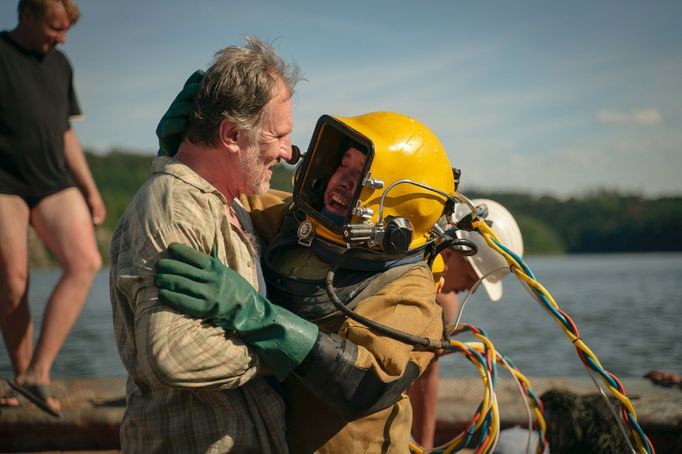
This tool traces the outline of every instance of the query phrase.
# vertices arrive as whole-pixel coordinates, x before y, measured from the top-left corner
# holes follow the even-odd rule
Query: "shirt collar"
[[[227,201],[224,195],[208,182],[190,168],[173,157],[165,156],[154,157],[152,164],[152,174],[160,174],[164,173],[175,177],[205,193],[213,193],[218,195],[223,204],[227,205]]]

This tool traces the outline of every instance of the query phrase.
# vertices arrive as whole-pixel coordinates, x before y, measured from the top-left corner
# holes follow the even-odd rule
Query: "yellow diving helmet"
[[[340,246],[369,248],[389,255],[402,254],[421,248],[432,240],[434,227],[443,214],[447,205],[451,206],[454,199],[455,177],[447,156],[440,142],[430,129],[418,121],[402,114],[386,112],[376,112],[352,117],[336,117],[324,115],[318,120],[307,154],[297,173],[294,189],[294,202],[306,215],[307,221],[300,225],[298,234],[301,242],[315,235]],[[349,148],[357,149],[366,157],[358,162],[362,168],[343,216],[328,216],[325,192],[339,166],[345,168]]]

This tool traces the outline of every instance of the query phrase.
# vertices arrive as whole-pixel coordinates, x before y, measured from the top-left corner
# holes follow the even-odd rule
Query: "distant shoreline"
[[[458,190],[468,198],[492,199],[501,203],[513,213],[522,231],[526,256],[541,255],[637,253],[682,252],[682,195],[651,197],[602,189],[567,197],[516,192],[485,191],[467,187],[466,183]],[[108,215],[104,225],[96,229],[98,244],[104,263],[108,263],[109,245],[118,220],[137,190],[151,176],[150,167],[153,156],[117,151],[103,155],[86,152],[86,157],[106,205]],[[29,267],[54,266],[56,262],[31,229],[29,233]],[[290,192],[294,168],[287,165],[274,166],[271,187]]]

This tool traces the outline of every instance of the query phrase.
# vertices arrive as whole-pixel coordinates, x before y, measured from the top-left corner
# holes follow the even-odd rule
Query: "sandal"
[[[47,398],[54,398],[50,385],[46,384],[29,384],[21,385],[15,382],[16,381],[7,380],[8,384],[13,388],[13,390],[20,394],[29,400],[42,410],[51,415],[60,418],[61,414],[50,407],[47,402]]]

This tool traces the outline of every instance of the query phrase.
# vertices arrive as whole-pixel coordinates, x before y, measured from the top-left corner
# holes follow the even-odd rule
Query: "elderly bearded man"
[[[245,47],[232,46],[219,51],[199,85],[184,138],[175,157],[162,156],[154,159],[152,176],[139,190],[119,222],[112,241],[110,285],[116,340],[121,358],[128,372],[126,409],[121,428],[121,445],[124,452],[226,452],[255,453],[286,452],[283,405],[279,396],[259,375],[261,363],[253,349],[236,337],[175,312],[159,303],[153,280],[155,263],[164,255],[169,243],[177,242],[211,254],[240,275],[254,288],[264,290],[259,278],[255,239],[246,234],[231,205],[239,193],[254,194],[268,191],[272,165],[291,156],[290,134],[292,129],[291,95],[298,78],[297,69],[284,63],[267,44],[248,36]]]

